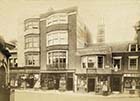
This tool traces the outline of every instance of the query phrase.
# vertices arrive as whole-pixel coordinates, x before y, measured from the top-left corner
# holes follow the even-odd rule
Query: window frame
[[[28,53],[28,54],[25,54],[25,64],[26,66],[39,66],[40,65],[40,56],[39,53]],[[32,62],[31,64],[29,63],[30,60]],[[35,59],[35,55],[36,57],[39,57]],[[36,63],[34,63],[35,61]],[[29,58],[31,58],[29,59]],[[33,60],[35,60],[33,61]],[[37,61],[37,62],[36,61]]]
[[[138,50],[138,44],[129,44],[129,52],[137,52]],[[135,50],[132,50],[132,46],[135,45]]]
[[[119,59],[120,61],[120,68],[117,69],[120,70],[121,70],[122,66],[122,57],[113,57],[113,66],[114,70],[115,68],[114,64],[115,66],[114,61],[115,59]]]
[[[102,68],[99,69],[105,69],[104,68],[104,63],[105,59],[104,61],[104,56],[97,56],[97,67],[99,68],[99,63],[98,58],[101,57],[103,58]]]
[[[46,54],[47,55],[47,62],[46,62],[46,65],[51,65],[51,66],[54,66],[55,65],[55,63],[53,63],[53,59],[57,59],[58,58],[58,62],[56,64],[60,66],[62,64],[62,65],[65,64],[66,65],[65,68],[67,68],[67,63],[68,63],[68,51],[67,50],[55,50],[55,51],[48,51]],[[61,63],[61,59],[65,59],[65,61],[63,60],[63,63]],[[64,54],[61,53],[64,53]],[[62,58],[62,57],[64,57]],[[50,54],[50,55],[49,55]],[[65,55],[64,54],[65,54]],[[63,56],[64,55],[64,56]],[[51,56],[51,57],[50,56]],[[49,57],[50,57],[50,58]],[[56,62],[56,61],[55,62]]]
[[[129,56],[128,59],[128,70],[138,70],[138,56]],[[131,59],[136,59],[136,64],[135,69],[133,67],[133,69],[129,66],[131,65],[130,62]]]
[[[46,46],[59,45],[67,45],[68,43],[68,31],[66,30],[59,30],[61,31],[57,30],[59,31],[54,31],[47,33],[46,34]],[[63,39],[63,40],[62,41],[62,39]]]
[[[25,49],[35,48],[39,48],[39,36],[25,36]],[[35,40],[36,39],[38,40]]]
[[[46,27],[57,24],[67,24],[68,22],[68,15],[65,13],[57,13],[53,14],[47,17],[46,20]],[[62,18],[63,18],[63,19],[62,20]]]
[[[25,30],[24,28],[25,31],[31,29],[39,29],[39,22],[35,21],[31,21],[33,22],[29,22],[25,23]]]

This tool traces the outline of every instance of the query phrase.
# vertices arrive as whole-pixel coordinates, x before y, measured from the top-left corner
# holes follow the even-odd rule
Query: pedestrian
[[[134,79],[131,84],[132,86],[132,90],[135,90],[136,88],[136,83]]]
[[[107,82],[104,82],[102,87],[103,95],[106,96],[107,96],[108,92],[108,87],[106,83]]]

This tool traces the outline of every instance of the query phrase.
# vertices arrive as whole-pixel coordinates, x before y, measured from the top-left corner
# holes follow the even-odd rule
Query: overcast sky
[[[25,18],[37,16],[40,14],[47,12],[49,8],[53,8],[54,10],[77,6],[82,20],[86,24],[92,35],[93,42],[97,41],[96,40],[97,29],[97,25],[101,23],[101,19],[104,17],[106,42],[112,42],[129,41],[133,40],[135,35],[134,26],[137,21],[140,20],[140,0],[0,0],[0,35],[1,35],[6,39],[4,40],[9,40],[16,39],[19,33],[19,29],[21,21],[25,20],[23,19]]]

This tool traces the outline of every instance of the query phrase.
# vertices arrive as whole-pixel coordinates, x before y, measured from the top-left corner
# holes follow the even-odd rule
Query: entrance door
[[[121,78],[119,77],[113,77],[112,80],[112,91],[119,91],[120,93],[121,89]]]
[[[55,85],[54,85],[56,90],[60,89],[59,88],[59,83],[60,79],[58,78],[54,79],[57,81],[55,81]]]
[[[73,78],[67,78],[67,90],[73,90]]]
[[[92,92],[95,91],[95,79],[88,79],[88,92]]]

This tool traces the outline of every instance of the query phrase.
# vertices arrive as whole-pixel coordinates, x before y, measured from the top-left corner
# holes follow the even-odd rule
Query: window
[[[17,67],[18,65],[17,58],[10,58],[9,61],[9,66],[12,67]]]
[[[94,68],[95,60],[94,62],[95,58],[93,57],[88,57],[88,68]]]
[[[138,45],[136,44],[130,44],[129,47],[129,51],[138,51]]]
[[[25,61],[26,65],[33,66],[39,66],[39,54],[28,54],[26,55],[25,56]]]
[[[48,46],[53,45],[64,44],[68,44],[68,35],[67,31],[52,31],[54,32],[47,33],[46,37],[47,41],[46,39],[46,45]]]
[[[121,68],[121,58],[123,57],[113,57],[113,65],[114,69],[118,69],[119,71]]]
[[[87,68],[87,57],[81,57],[81,62],[82,60],[81,64],[82,62],[82,67],[85,68]]]
[[[39,46],[39,37],[29,36],[31,37],[25,37],[25,46],[26,50],[28,48],[38,48]]]
[[[128,70],[137,70],[138,68],[138,57],[136,56],[130,56],[129,59],[129,63]]]
[[[103,56],[98,56],[98,68],[103,68],[103,62],[104,64],[103,60]]]
[[[39,22],[29,22],[25,24],[25,30],[32,29],[39,29]]]
[[[81,61],[83,69],[84,68],[96,68],[96,56],[83,56],[82,58],[81,56]]]
[[[46,21],[46,26],[49,26],[55,24],[59,24],[60,22],[60,24],[64,23],[68,23],[68,18],[66,14],[64,13],[57,13],[55,14],[54,14],[48,17]]]
[[[47,64],[49,67],[56,68],[65,68],[66,66],[66,51],[51,51],[53,52],[48,52],[47,55],[47,60],[48,60]]]

